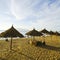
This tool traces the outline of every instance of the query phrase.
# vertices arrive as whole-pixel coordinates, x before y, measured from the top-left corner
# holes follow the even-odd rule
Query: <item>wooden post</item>
[[[12,37],[11,37],[10,48],[11,51],[12,49]]]
[[[45,36],[42,37],[44,38],[43,42],[45,42]]]
[[[51,42],[52,40],[52,34],[51,36]]]

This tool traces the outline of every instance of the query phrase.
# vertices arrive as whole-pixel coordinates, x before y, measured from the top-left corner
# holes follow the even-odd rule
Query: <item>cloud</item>
[[[58,27],[60,26],[59,22],[60,24],[60,0],[7,0],[9,1],[5,0],[5,4],[1,7],[4,8],[3,10],[2,8],[3,12],[2,14],[0,11],[0,16],[1,14],[0,19],[1,19],[5,21],[8,21],[10,25],[13,24],[17,25],[15,26],[20,26],[22,28],[26,28],[27,29],[35,27],[38,28],[45,28],[45,27],[49,29],[55,29],[53,28],[58,29],[60,29]],[[5,12],[4,10],[6,8]]]
[[[44,15],[42,16],[50,14],[53,15],[55,12],[56,10],[57,12],[56,8],[59,9],[57,8],[58,4],[57,0],[44,0],[46,1],[42,0],[32,0],[34,1],[30,0],[29,1],[27,0],[21,0],[23,1],[19,0],[11,0],[11,11],[12,15],[14,15],[17,20],[22,20],[28,17],[29,16],[34,16],[38,18],[41,17],[42,13]]]
[[[33,9],[35,6],[36,5],[40,2],[41,3],[45,1],[43,1],[39,0],[41,1],[37,0],[32,0],[34,1],[30,0],[29,1],[27,0],[21,0],[23,1],[19,0],[11,0],[11,13],[15,16],[17,20],[21,20],[27,17],[27,16],[31,16],[32,14],[32,16],[36,14],[35,13],[38,11],[34,12],[36,11]]]
[[[26,5],[27,0],[26,2],[24,1],[20,1],[20,4],[18,0],[11,0],[11,13],[15,16],[18,21],[19,18],[19,20],[23,19],[29,15],[33,14],[32,13],[31,8],[30,10],[29,6]]]

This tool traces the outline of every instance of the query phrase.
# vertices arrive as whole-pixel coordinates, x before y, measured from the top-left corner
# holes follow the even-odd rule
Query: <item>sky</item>
[[[34,28],[38,30],[40,30],[46,28],[47,30],[60,31],[60,0],[0,0],[0,30],[5,30],[9,28],[13,25],[16,29],[26,29],[30,30]]]

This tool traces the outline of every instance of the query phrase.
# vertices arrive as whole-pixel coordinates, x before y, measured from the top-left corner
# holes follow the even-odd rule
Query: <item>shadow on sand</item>
[[[39,42],[41,43],[37,43],[36,47],[40,47],[50,50],[60,51],[60,47],[56,47],[48,45],[46,45],[44,41],[44,43]]]

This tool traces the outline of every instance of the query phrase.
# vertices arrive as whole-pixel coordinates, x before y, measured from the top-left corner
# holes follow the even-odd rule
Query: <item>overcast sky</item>
[[[40,30],[44,28],[45,28],[49,30],[60,31],[60,0],[0,0],[0,30],[5,30],[11,27],[13,23],[14,27],[19,28],[26,29],[30,29],[37,28],[35,29]]]

